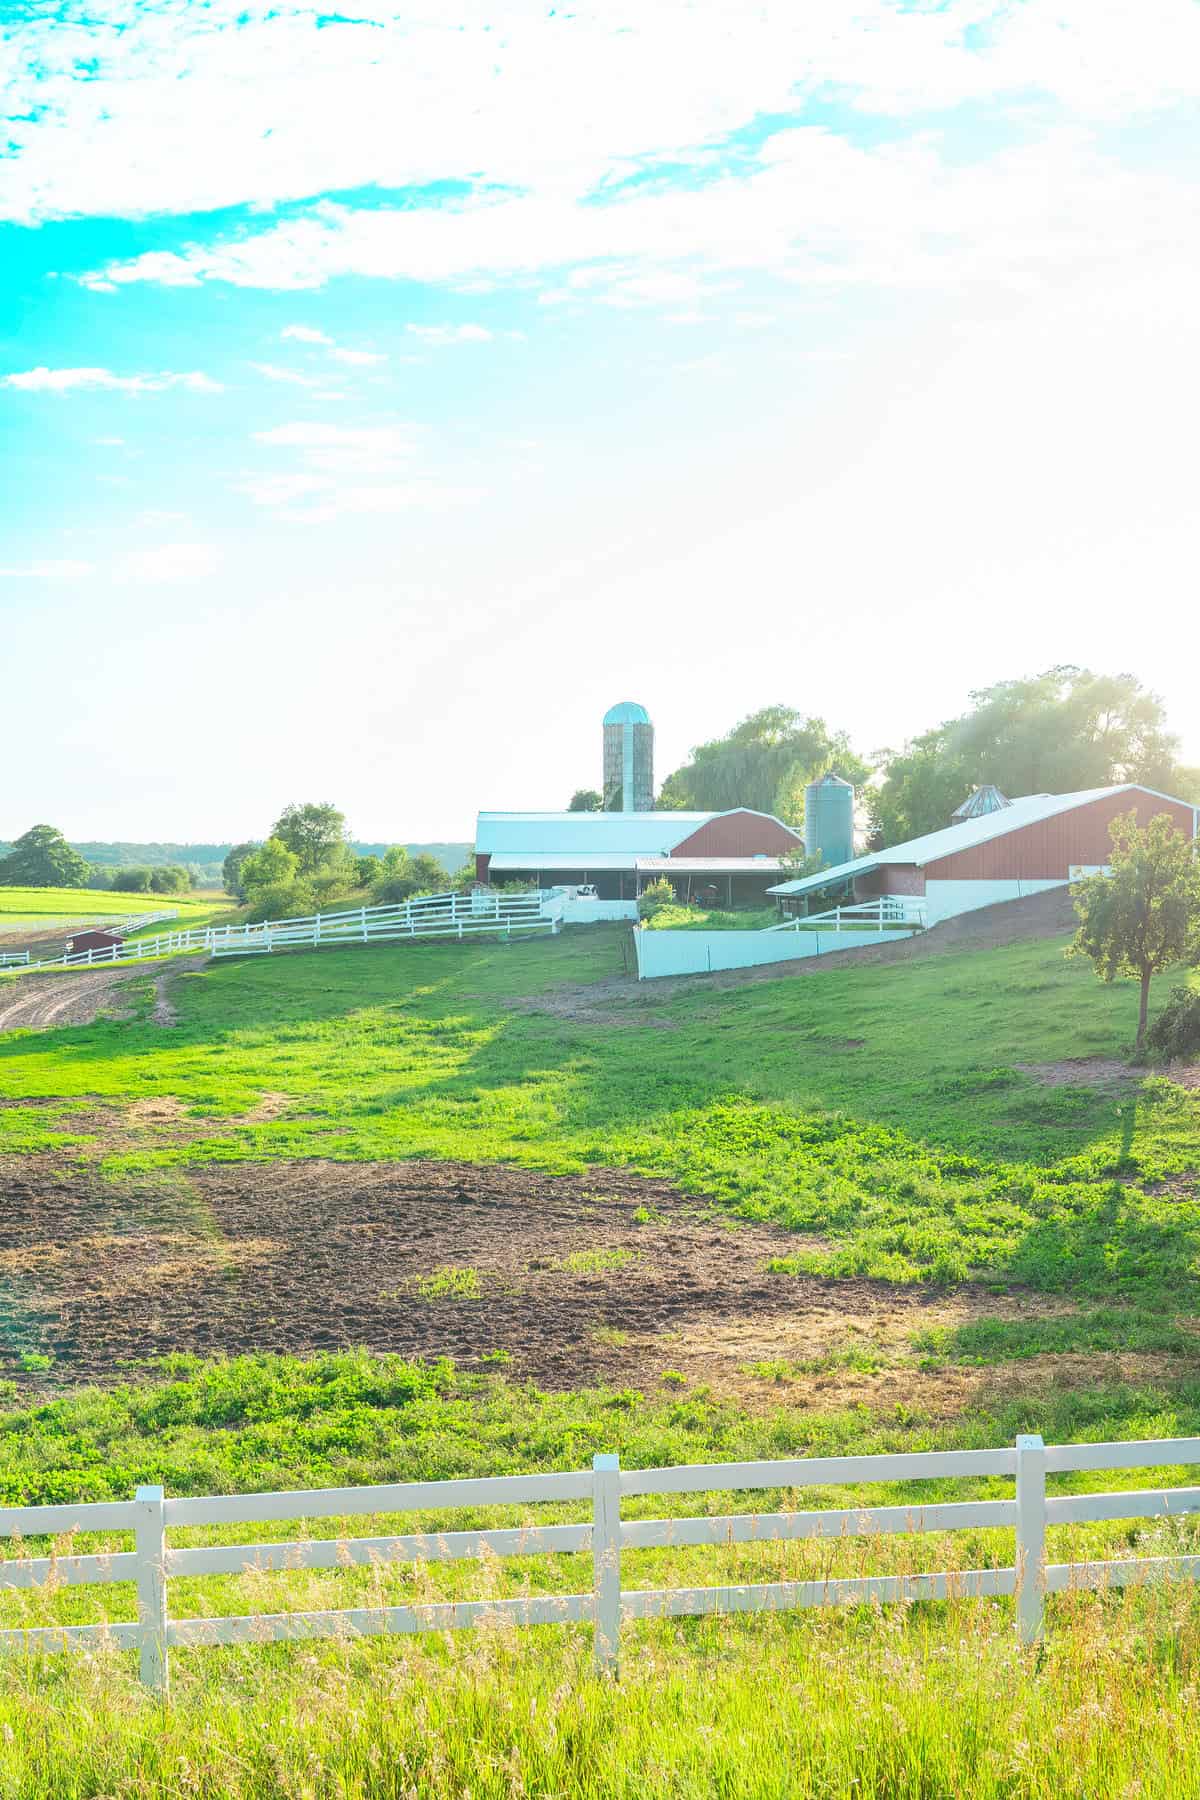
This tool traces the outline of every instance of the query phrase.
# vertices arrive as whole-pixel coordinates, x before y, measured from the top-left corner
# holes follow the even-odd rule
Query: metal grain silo
[[[854,787],[831,772],[811,783],[805,788],[804,841],[806,855],[811,857],[819,854],[827,867],[835,867],[852,860],[854,855],[853,836]]]
[[[653,810],[653,728],[648,712],[637,702],[621,702],[609,709],[603,719],[603,789],[605,810],[642,811]]]

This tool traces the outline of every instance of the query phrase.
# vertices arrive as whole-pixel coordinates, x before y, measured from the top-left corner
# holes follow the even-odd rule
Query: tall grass
[[[1055,1630],[1042,1651],[1019,1651],[1002,1610],[982,1604],[684,1623],[626,1630],[620,1682],[595,1679],[584,1629],[484,1630],[447,1638],[175,1654],[173,1698],[164,1706],[137,1688],[129,1656],[11,1661],[0,1668],[0,1794],[6,1800],[258,1796],[351,1800],[509,1800],[571,1796],[573,1800],[757,1800],[767,1796],[803,1800],[1186,1800],[1200,1793],[1197,1722],[1200,1612],[1190,1591],[1161,1591],[1113,1597],[1076,1595],[1059,1604]]]

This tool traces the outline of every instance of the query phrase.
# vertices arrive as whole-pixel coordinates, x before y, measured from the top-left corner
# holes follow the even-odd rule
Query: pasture
[[[167,977],[174,1025],[154,1023],[155,973],[125,980],[129,1017],[0,1036],[0,1172],[6,1203],[0,1281],[5,1410],[0,1417],[0,1499],[124,1498],[143,1480],[176,1494],[575,1467],[610,1449],[626,1464],[999,1444],[1028,1429],[1059,1440],[1200,1433],[1200,1097],[1193,1072],[1131,1070],[1132,992],[1103,986],[1053,938],[799,977],[641,987],[620,977],[619,930],[599,926],[538,942],[396,945],[189,967]],[[179,1654],[169,1715],[139,1696],[127,1658],[0,1667],[0,1793],[514,1794],[1012,1796],[1194,1793],[1197,1607],[1187,1590],[1061,1597],[1040,1659],[1016,1651],[1008,1601],[631,1626],[619,1692],[591,1680],[585,1628]],[[578,1588],[569,1557],[460,1569],[452,1565],[179,1580],[181,1612],[258,1610]],[[1012,1563],[1011,1531],[971,1536],[638,1551],[628,1583],[738,1581]],[[1172,1554],[1200,1542],[1187,1519],[1060,1528],[1054,1554]],[[5,1597],[3,1624],[92,1619],[119,1594],[66,1588]],[[917,1493],[896,1485],[869,1496],[911,1505]]]

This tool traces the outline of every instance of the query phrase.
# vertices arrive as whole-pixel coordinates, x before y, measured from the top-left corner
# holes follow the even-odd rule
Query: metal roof
[[[626,857],[664,854],[718,813],[669,811],[652,812],[479,812],[476,831],[476,850],[481,854],[520,853],[525,859],[521,866],[551,867],[548,857],[574,855],[576,867],[580,854],[592,859],[597,853],[614,852]]]
[[[800,879],[778,885],[768,890],[775,895],[795,895],[866,873],[882,864],[903,864],[919,867],[1104,797],[1128,791],[1144,791],[1166,801],[1173,798],[1130,782],[1113,786],[1060,795],[1042,794],[1013,799],[1007,807],[968,819],[933,832]],[[1196,814],[1190,802],[1171,801],[1188,807]]]
[[[576,854],[503,852],[491,854],[488,873],[584,871],[588,873],[616,872],[667,873],[673,874],[778,872],[781,865],[777,857],[758,856],[700,857],[641,856],[622,852],[602,851]]]
[[[626,701],[615,705],[606,712],[603,721],[603,725],[639,724],[649,725],[651,721],[647,710],[637,702]]]
[[[527,852],[503,852],[491,854],[488,867],[490,876],[515,871],[555,873],[573,871],[591,873],[633,871],[637,860],[633,854],[619,851],[578,851],[573,854],[532,850]]]
[[[766,855],[749,856],[675,857],[637,857],[635,867],[639,872],[690,873],[769,873],[780,870],[780,858]]]

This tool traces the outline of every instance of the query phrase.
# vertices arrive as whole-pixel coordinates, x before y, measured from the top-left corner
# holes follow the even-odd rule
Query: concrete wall
[[[896,931],[874,933],[801,931],[793,932],[720,930],[647,930],[634,933],[640,979],[767,965],[894,941],[907,934]]]
[[[623,900],[587,899],[563,897],[560,917],[565,924],[581,924],[611,921],[636,921],[638,914],[637,902],[633,900]]]
[[[1064,879],[954,880],[927,879],[925,887],[927,925],[931,927],[941,921],[973,910],[1068,885]]]

